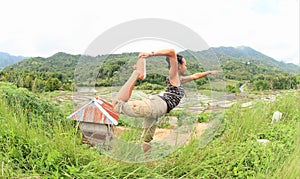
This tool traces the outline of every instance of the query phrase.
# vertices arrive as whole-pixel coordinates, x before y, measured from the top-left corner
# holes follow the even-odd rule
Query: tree
[[[46,82],[46,87],[47,91],[52,91],[60,89],[58,88],[61,87],[61,83],[58,78],[49,78]]]
[[[31,92],[41,92],[45,90],[45,82],[39,78],[36,77],[33,82],[31,90],[33,91]]]
[[[255,81],[254,83],[256,90],[268,90],[269,88],[269,82],[264,80],[257,80],[259,81]]]
[[[32,79],[30,75],[28,75],[25,77],[24,86],[26,88],[31,89],[32,85]]]

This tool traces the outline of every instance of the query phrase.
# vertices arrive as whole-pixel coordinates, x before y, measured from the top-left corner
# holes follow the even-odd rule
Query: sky
[[[142,18],[159,18],[174,21],[191,29],[204,39],[210,47],[229,46],[235,47],[240,46],[248,46],[269,56],[279,61],[284,61],[289,63],[300,64],[299,51],[299,0],[186,0],[111,0],[107,1],[93,0],[7,0],[0,0],[0,51],[9,53],[13,55],[48,57],[58,52],[64,52],[72,54],[83,54],[92,41],[109,29],[122,23]],[[130,44],[126,50],[138,51],[139,49],[134,47],[134,44]],[[161,43],[158,48],[163,47],[168,45]],[[153,46],[149,46],[149,51],[153,51]]]

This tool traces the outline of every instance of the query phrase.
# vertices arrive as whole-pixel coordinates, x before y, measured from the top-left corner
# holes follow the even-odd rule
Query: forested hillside
[[[264,68],[272,69],[276,71],[281,71],[289,73],[300,73],[300,67],[294,64],[290,63],[285,63],[281,61],[278,61],[253,49],[249,47],[244,46],[240,46],[236,48],[230,47],[222,47],[212,48],[212,49],[220,59],[222,64],[229,59],[236,59],[240,61],[241,62],[248,64],[255,64],[259,66],[261,68],[266,67]]]
[[[136,60],[138,53],[111,54],[93,57],[80,55],[73,55],[60,52],[48,58],[36,57],[30,58],[6,67],[0,74],[0,80],[5,81],[12,82],[20,87],[25,87],[34,91],[51,91],[59,89],[72,90],[77,86],[104,86],[119,85],[117,81],[123,82],[129,75]],[[178,52],[185,57],[188,63],[187,65],[189,74],[200,72],[217,68],[221,68],[224,80],[233,80],[238,82],[238,84],[249,83],[257,90],[274,89],[295,89],[300,82],[299,75],[294,74],[300,72],[300,67],[293,64],[284,64],[273,59],[249,47],[240,47],[236,48],[230,47],[219,47],[197,52],[187,51]],[[154,73],[149,72],[146,80],[138,83],[139,86],[142,82],[145,88],[160,88],[164,85],[167,72],[164,57],[151,57],[151,60],[147,64],[147,68],[154,69]],[[206,77],[195,82],[200,86],[208,82]]]

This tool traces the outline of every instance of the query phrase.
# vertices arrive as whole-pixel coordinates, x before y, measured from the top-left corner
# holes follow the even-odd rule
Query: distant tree
[[[31,76],[29,75],[28,74],[25,78],[24,85],[25,88],[31,89],[33,81],[32,80]]]
[[[296,76],[296,80],[297,84],[300,84],[300,73]]]
[[[35,78],[33,81],[32,87],[32,91],[35,92],[41,92],[45,90],[45,82],[42,80],[38,78]]]
[[[269,82],[264,80],[257,80],[259,81],[255,81],[254,83],[256,90],[268,90],[269,88]]]
[[[58,78],[49,78],[46,82],[46,87],[47,91],[51,91],[58,90],[61,85],[62,85]]]

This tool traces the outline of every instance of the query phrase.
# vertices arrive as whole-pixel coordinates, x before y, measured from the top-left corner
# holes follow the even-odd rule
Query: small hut
[[[119,114],[114,112],[112,104],[104,100],[97,97],[93,99],[88,103],[84,105],[69,116],[66,118],[75,120],[79,122],[79,128],[83,133],[84,136],[88,141],[91,145],[95,145],[101,142],[106,142],[111,140],[113,135],[113,126],[118,124],[118,122]]]

